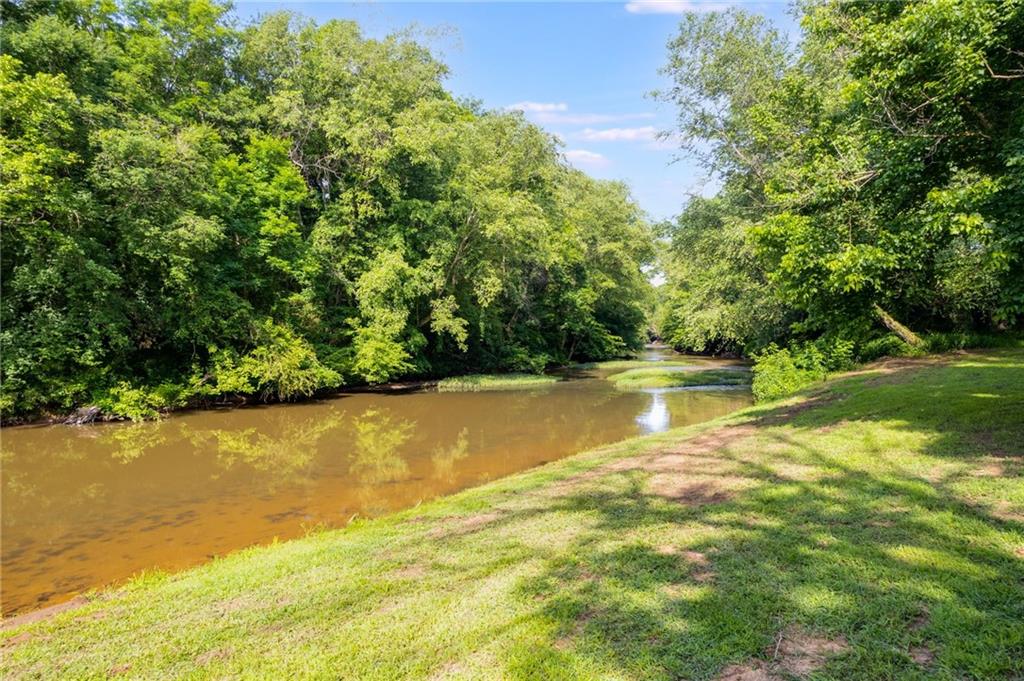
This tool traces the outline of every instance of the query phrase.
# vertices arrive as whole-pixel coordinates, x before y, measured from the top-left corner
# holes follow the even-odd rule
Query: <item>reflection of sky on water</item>
[[[651,402],[648,408],[636,418],[637,423],[639,424],[644,434],[654,433],[663,431],[667,429],[670,423],[670,414],[662,392],[650,392]]]

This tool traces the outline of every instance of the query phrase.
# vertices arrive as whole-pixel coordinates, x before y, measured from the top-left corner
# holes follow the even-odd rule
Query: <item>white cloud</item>
[[[579,134],[580,138],[590,141],[654,141],[657,139],[658,131],[654,126],[641,126],[643,127],[623,128],[615,128],[599,129],[587,128]]]
[[[515,110],[530,113],[539,113],[562,112],[569,110],[567,103],[550,103],[527,101],[522,101],[510,105],[505,108],[510,111]]]
[[[728,8],[732,4],[728,2],[710,2],[698,0],[631,0],[624,6],[628,12],[636,14],[682,14],[690,12],[707,12],[720,11]]]
[[[631,120],[653,118],[655,114],[649,113],[623,114],[602,114],[584,113],[580,114],[552,112],[541,112],[534,117],[539,123],[550,124],[577,125],[593,125]]]
[[[597,167],[604,167],[609,165],[609,160],[604,156],[598,153],[582,149],[572,149],[564,152],[566,159],[575,164],[584,166]]]

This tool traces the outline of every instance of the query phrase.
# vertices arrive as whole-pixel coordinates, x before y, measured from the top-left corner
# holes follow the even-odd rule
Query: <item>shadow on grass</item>
[[[755,435],[714,451],[734,464],[728,475],[754,481],[724,502],[689,505],[647,493],[645,470],[612,473],[606,482],[522,513],[568,511],[596,519],[592,526],[551,560],[543,574],[521,585],[521,598],[537,601],[553,635],[550,646],[518,651],[506,664],[506,677],[579,678],[578,657],[623,676],[641,678],[714,678],[726,665],[752,663],[777,679],[790,673],[774,664],[782,631],[790,626],[848,642],[848,648],[803,671],[817,678],[871,679],[894,678],[1020,678],[1024,671],[1024,491],[1020,462],[1024,451],[1024,365],[1016,355],[989,359],[967,356],[923,368],[920,362],[842,379],[801,405],[769,406],[754,412]],[[772,463],[789,460],[816,472],[812,480],[781,474]],[[997,460],[997,475],[977,477],[975,463]],[[857,441],[857,456],[848,456],[850,440]]]

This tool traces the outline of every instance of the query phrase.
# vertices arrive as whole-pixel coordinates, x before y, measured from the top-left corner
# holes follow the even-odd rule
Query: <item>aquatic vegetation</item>
[[[751,382],[751,373],[743,368],[729,369],[698,369],[676,368],[669,367],[650,367],[630,369],[607,377],[619,389],[630,389],[703,386],[718,385],[745,385]]]
[[[438,390],[442,392],[455,392],[523,389],[550,386],[558,381],[558,377],[538,374],[474,374],[447,378],[438,382]]]

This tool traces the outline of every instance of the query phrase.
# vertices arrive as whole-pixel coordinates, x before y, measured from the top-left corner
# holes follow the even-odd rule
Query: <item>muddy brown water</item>
[[[630,437],[711,419],[751,403],[746,389],[697,389],[618,392],[597,370],[577,371],[550,387],[526,390],[467,393],[420,392],[400,394],[353,393],[315,402],[228,410],[188,412],[149,423],[6,428],[0,434],[2,473],[2,514],[0,603],[4,616],[51,605],[149,569],[178,570],[247,546],[298,536],[317,526],[343,526],[354,517],[378,516],[597,446]],[[671,356],[663,351],[648,351],[644,358],[657,361]]]

